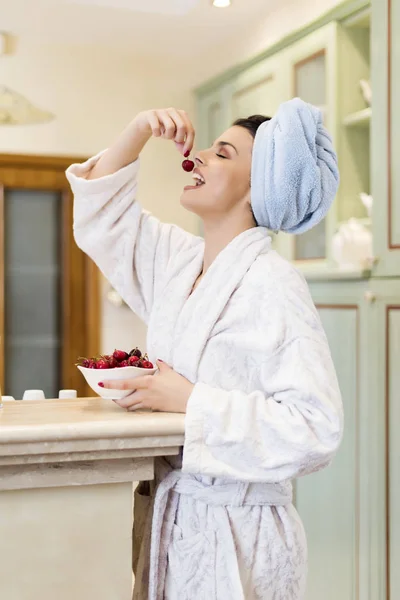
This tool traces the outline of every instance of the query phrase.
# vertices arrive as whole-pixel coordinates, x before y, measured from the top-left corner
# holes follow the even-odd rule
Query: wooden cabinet
[[[93,264],[77,247],[73,239],[72,222],[72,195],[63,171],[74,159],[43,157],[9,156],[0,155],[0,325],[0,380],[3,393],[20,398],[27,387],[43,389],[47,397],[54,397],[60,388],[77,389],[81,396],[90,392],[75,365],[78,356],[99,353],[99,300],[97,271]]]

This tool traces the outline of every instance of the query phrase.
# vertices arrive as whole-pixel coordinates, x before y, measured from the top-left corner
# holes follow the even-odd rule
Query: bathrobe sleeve
[[[326,337],[318,320],[308,326],[297,312],[286,305],[279,333],[290,332],[289,339],[283,339],[272,354],[268,354],[268,339],[273,336],[273,327],[268,318],[267,306],[263,312],[266,316],[264,335],[266,342],[265,358],[258,370],[259,389],[248,394],[237,390],[228,391],[200,382],[196,384],[188,402],[183,460],[183,471],[190,473],[253,482],[280,482],[313,472],[329,464],[341,441],[343,420],[341,396]],[[229,363],[229,357],[225,356],[224,369]],[[277,314],[272,310],[273,319]],[[260,333],[264,329],[260,323]]]
[[[172,255],[177,254],[194,243],[195,237],[176,226],[163,224],[142,208],[136,200],[139,160],[123,168],[114,174],[93,180],[87,180],[87,175],[100,158],[101,153],[82,164],[74,164],[67,170],[66,175],[74,195],[74,234],[77,245],[93,259],[104,275],[134,312],[147,323],[155,294],[164,282],[166,270]]]

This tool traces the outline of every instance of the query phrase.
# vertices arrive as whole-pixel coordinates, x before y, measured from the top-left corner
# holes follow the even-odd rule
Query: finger
[[[140,403],[143,403],[144,399],[144,395],[143,392],[135,392],[133,393],[128,395],[123,398],[115,400],[115,403],[122,408],[128,409],[135,406]]]
[[[179,111],[180,116],[184,120],[186,129],[186,137],[183,149],[183,155],[187,152],[191,152],[193,150],[195,135],[195,130],[193,125],[189,117],[185,111]]]
[[[171,118],[176,126],[176,132],[175,136],[174,141],[179,144],[183,144],[185,141],[187,133],[186,128],[186,122],[175,108],[168,109],[168,113]]]
[[[164,372],[168,370],[171,370],[171,368],[168,364],[164,362],[160,359],[159,358],[156,362],[158,368],[160,372]]]
[[[153,376],[151,375],[147,375],[138,377],[124,380],[106,380],[103,382],[99,382],[98,385],[103,388],[108,389],[123,390],[134,391],[138,389],[144,389],[148,388],[150,383]]]
[[[137,377],[134,379],[135,383],[135,390],[148,390],[153,382],[153,375],[144,375],[142,376]]]
[[[161,136],[165,139],[174,140],[176,133],[176,125],[166,110],[158,112],[159,119],[164,132]]]
[[[145,406],[141,403],[138,404],[133,406],[132,406],[128,408],[128,411],[133,412],[137,410],[143,409],[144,407]]]
[[[98,385],[102,388],[109,389],[134,391],[136,388],[136,381],[137,377],[132,379],[120,380],[106,380],[103,382],[99,382]]]
[[[161,128],[160,120],[159,119],[156,111],[150,111],[148,117],[149,123],[152,131],[152,135],[155,137],[159,137],[162,135]]]

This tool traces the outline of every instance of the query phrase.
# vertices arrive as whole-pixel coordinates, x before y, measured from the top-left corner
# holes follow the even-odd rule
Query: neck
[[[251,214],[246,221],[242,220],[239,222],[228,217],[210,221],[204,220],[204,236],[205,244],[203,268],[203,276],[219,253],[235,238],[242,233],[257,226]]]

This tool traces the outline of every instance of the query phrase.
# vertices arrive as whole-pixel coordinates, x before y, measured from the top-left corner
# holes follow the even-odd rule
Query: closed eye
[[[226,159],[229,158],[225,156],[218,153],[215,155],[220,158]]]

